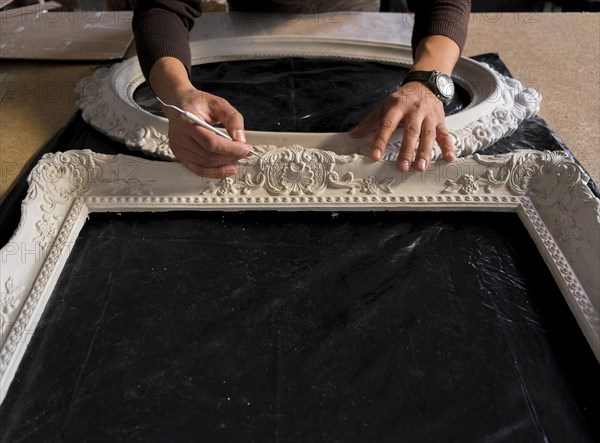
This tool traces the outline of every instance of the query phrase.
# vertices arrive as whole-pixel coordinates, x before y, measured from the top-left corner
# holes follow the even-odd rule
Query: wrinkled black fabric
[[[301,213],[179,214],[93,214],[84,228],[47,307],[0,412],[0,441],[276,441],[395,441],[565,441],[582,442],[598,440],[598,365],[557,287],[518,218],[515,214],[441,213]],[[78,114],[40,153],[88,148],[101,153],[143,156],[91,129]],[[517,132],[484,150],[484,154],[509,152],[518,148],[569,151],[541,118],[525,120]],[[0,209],[1,243],[5,243],[17,225],[27,182],[21,178]],[[506,74],[510,74],[495,53],[477,57]],[[350,124],[356,113],[334,124]],[[312,124],[327,110],[310,117]],[[380,67],[370,63],[375,78]]]
[[[277,59],[225,62],[202,65],[193,67],[191,75],[193,83],[197,88],[228,100],[244,117],[245,128],[249,130],[279,132],[347,132],[359,123],[375,105],[384,99],[399,87],[408,71],[405,67],[375,63],[315,59],[283,58]],[[162,115],[161,107],[150,88],[144,83],[134,92],[134,99],[143,108],[157,115]],[[454,114],[470,103],[470,97],[465,90],[457,84],[455,97],[445,109],[446,115]]]
[[[2,441],[72,441],[341,442],[485,442],[592,442],[598,435],[598,397],[594,385],[600,369],[553,279],[516,214],[446,213],[178,213],[164,214],[93,214],[79,237],[1,411]]]

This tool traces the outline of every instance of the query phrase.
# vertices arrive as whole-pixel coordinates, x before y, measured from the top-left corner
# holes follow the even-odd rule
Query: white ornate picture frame
[[[460,58],[453,73],[453,80],[468,92],[472,102],[461,111],[445,119],[459,156],[469,155],[494,143],[501,138],[514,132],[522,121],[538,113],[541,100],[540,94],[532,88],[526,88],[517,80],[501,75],[488,66],[467,58]],[[168,145],[168,123],[166,119],[152,114],[137,105],[132,95],[145,80],[135,57],[109,68],[103,68],[78,83],[76,92],[84,120],[101,132],[135,150],[139,150],[151,156],[172,160],[174,157]],[[266,35],[253,37],[232,37],[191,42],[192,64],[197,65],[223,61],[296,57],[366,61],[409,67],[413,64],[411,48],[405,45],[328,37]],[[281,146],[297,143],[305,147],[326,149],[340,154],[365,153],[371,141],[371,136],[358,139],[351,138],[348,133],[294,133],[247,131],[248,143]],[[398,129],[390,140],[385,159],[395,159],[402,139],[402,130]],[[438,159],[442,153],[436,144],[432,158]]]
[[[22,204],[22,218],[17,230],[1,251],[0,316],[2,332],[0,346],[0,400],[3,400],[75,241],[90,212],[209,210],[352,211],[365,210],[408,211],[483,211],[516,213],[530,234],[596,356],[600,361],[600,202],[587,187],[588,177],[575,162],[563,153],[526,150],[495,156],[471,156],[452,163],[437,161],[425,172],[400,173],[391,161],[375,162],[361,155],[345,155],[295,145],[277,149],[263,149],[263,158],[252,157],[240,163],[238,176],[220,180],[204,179],[193,174],[177,163],[146,160],[124,155],[108,156],[86,151],[73,151],[45,155],[30,174],[28,194]]]

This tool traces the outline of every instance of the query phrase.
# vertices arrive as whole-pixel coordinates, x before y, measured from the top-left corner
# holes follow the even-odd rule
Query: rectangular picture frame
[[[327,151],[292,145],[281,148],[254,146],[260,156],[241,160],[237,175],[220,180],[198,177],[178,163],[148,160],[125,155],[109,156],[86,150],[45,154],[28,177],[28,193],[22,204],[22,217],[16,232],[1,250],[0,309],[1,333],[0,370],[0,402],[4,398],[81,229],[91,212],[228,211],[274,210],[284,211],[462,211],[467,220],[470,212],[511,212],[517,214],[534,241],[596,357],[600,361],[600,202],[587,185],[590,177],[564,152],[524,150],[492,156],[472,155],[450,163],[440,160],[433,162],[427,171],[401,173],[391,161],[375,161],[358,154],[342,155]]]

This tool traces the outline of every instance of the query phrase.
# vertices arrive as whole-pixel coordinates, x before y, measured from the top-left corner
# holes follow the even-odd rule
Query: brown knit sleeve
[[[189,46],[189,32],[192,28],[196,19],[201,13],[201,1],[169,0],[133,0],[133,21],[132,25],[139,62],[146,80],[153,65],[159,58],[167,56],[174,57],[183,63],[189,74],[191,67],[191,54]]]
[[[470,16],[471,0],[414,0],[408,2],[410,7],[415,13],[415,24],[412,39],[413,54],[416,49],[420,41],[425,37],[431,35],[443,35],[448,37],[455,41],[462,52],[466,40],[468,24]]]

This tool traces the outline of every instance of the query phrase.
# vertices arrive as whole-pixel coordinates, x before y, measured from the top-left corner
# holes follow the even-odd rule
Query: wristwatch
[[[402,83],[402,85],[407,83],[416,81],[425,84],[446,106],[450,103],[454,95],[455,87],[451,77],[439,71],[433,71],[412,71],[407,74]]]

